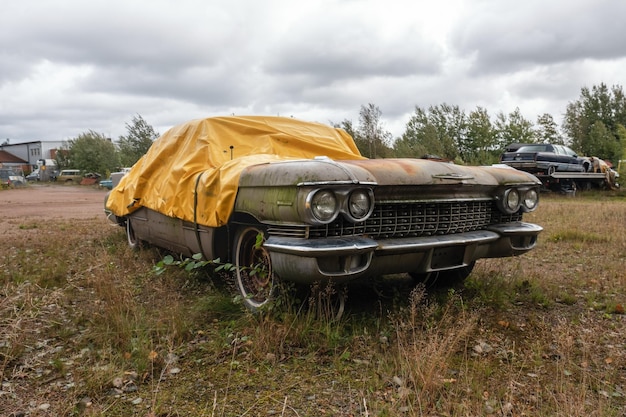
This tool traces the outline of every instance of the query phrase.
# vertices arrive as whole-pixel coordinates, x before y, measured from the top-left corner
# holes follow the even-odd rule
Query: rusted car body
[[[131,247],[143,241],[188,256],[199,253],[207,260],[218,259],[231,262],[236,266],[234,278],[247,307],[254,311],[272,299],[276,279],[307,284],[322,281],[346,283],[387,274],[408,273],[415,277],[466,278],[478,259],[521,255],[534,247],[542,227],[522,221],[523,215],[537,208],[539,180],[531,174],[506,167],[474,167],[417,159],[365,159],[358,154],[352,159],[333,159],[321,155],[307,159],[298,158],[249,165],[239,171],[233,207],[225,224],[214,226],[199,224],[196,220],[203,208],[197,204],[199,195],[211,193],[206,190],[188,190],[194,197],[193,217],[184,220],[148,207],[140,207],[130,213],[119,213],[107,205],[107,212],[111,220],[126,228]],[[132,176],[132,170],[112,192],[124,193]],[[250,273],[250,267],[262,265],[262,273]],[[147,180],[160,181],[160,177]]]

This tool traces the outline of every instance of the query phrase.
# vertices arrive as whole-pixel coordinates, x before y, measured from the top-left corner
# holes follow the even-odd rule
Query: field
[[[544,226],[537,249],[519,258],[480,261],[466,283],[452,287],[421,287],[403,276],[383,277],[372,286],[348,288],[345,314],[336,318],[336,296],[343,288],[314,288],[281,298],[274,309],[256,317],[246,313],[236,300],[225,276],[188,272],[174,266],[158,276],[153,268],[165,255],[153,248],[129,251],[122,228],[111,226],[102,213],[103,191],[75,186],[55,188],[32,186],[22,190],[0,191],[0,389],[0,415],[11,416],[550,416],[626,416],[626,193],[579,193],[574,199],[544,194],[539,209],[524,218]]]

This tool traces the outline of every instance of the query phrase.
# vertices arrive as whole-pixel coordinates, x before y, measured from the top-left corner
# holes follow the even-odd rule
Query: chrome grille
[[[425,202],[415,203],[397,203],[377,204],[372,214],[365,222],[351,223],[340,216],[332,223],[320,226],[273,226],[268,229],[270,235],[306,238],[318,238],[338,236],[367,235],[376,239],[429,236],[459,233],[483,229],[491,224],[515,221],[521,220],[521,214],[505,215],[496,208],[494,202],[490,200],[481,201]]]

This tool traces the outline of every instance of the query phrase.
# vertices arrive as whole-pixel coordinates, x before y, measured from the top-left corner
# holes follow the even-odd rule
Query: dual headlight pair
[[[530,188],[508,188],[504,190],[502,194],[498,199],[498,205],[500,210],[508,214],[512,214],[517,213],[520,209],[524,212],[533,212],[537,207],[539,199],[539,194],[536,187]]]
[[[374,198],[373,191],[368,188],[358,188],[356,189],[321,189],[310,192],[307,196],[306,201],[306,206],[307,216],[312,223],[323,224],[328,224],[335,220],[339,214],[344,215],[350,222],[360,222],[366,220],[371,214],[374,208]]]
[[[327,224],[332,222],[341,214],[354,223],[364,221],[370,216],[374,208],[374,197],[373,192],[370,188],[344,189],[331,189],[327,188],[311,191],[306,198],[306,216],[311,223],[318,224]],[[531,212],[537,208],[539,199],[538,189],[534,187],[511,187],[503,190],[497,199],[499,209],[508,214],[513,214],[520,211]]]

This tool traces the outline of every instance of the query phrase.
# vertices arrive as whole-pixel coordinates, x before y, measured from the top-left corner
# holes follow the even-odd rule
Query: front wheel
[[[263,231],[257,227],[250,226],[241,228],[237,233],[235,238],[234,253],[235,275],[235,283],[240,294],[247,309],[253,312],[257,311],[273,300],[275,291],[275,280],[272,268],[270,254],[262,245],[265,240]]]

